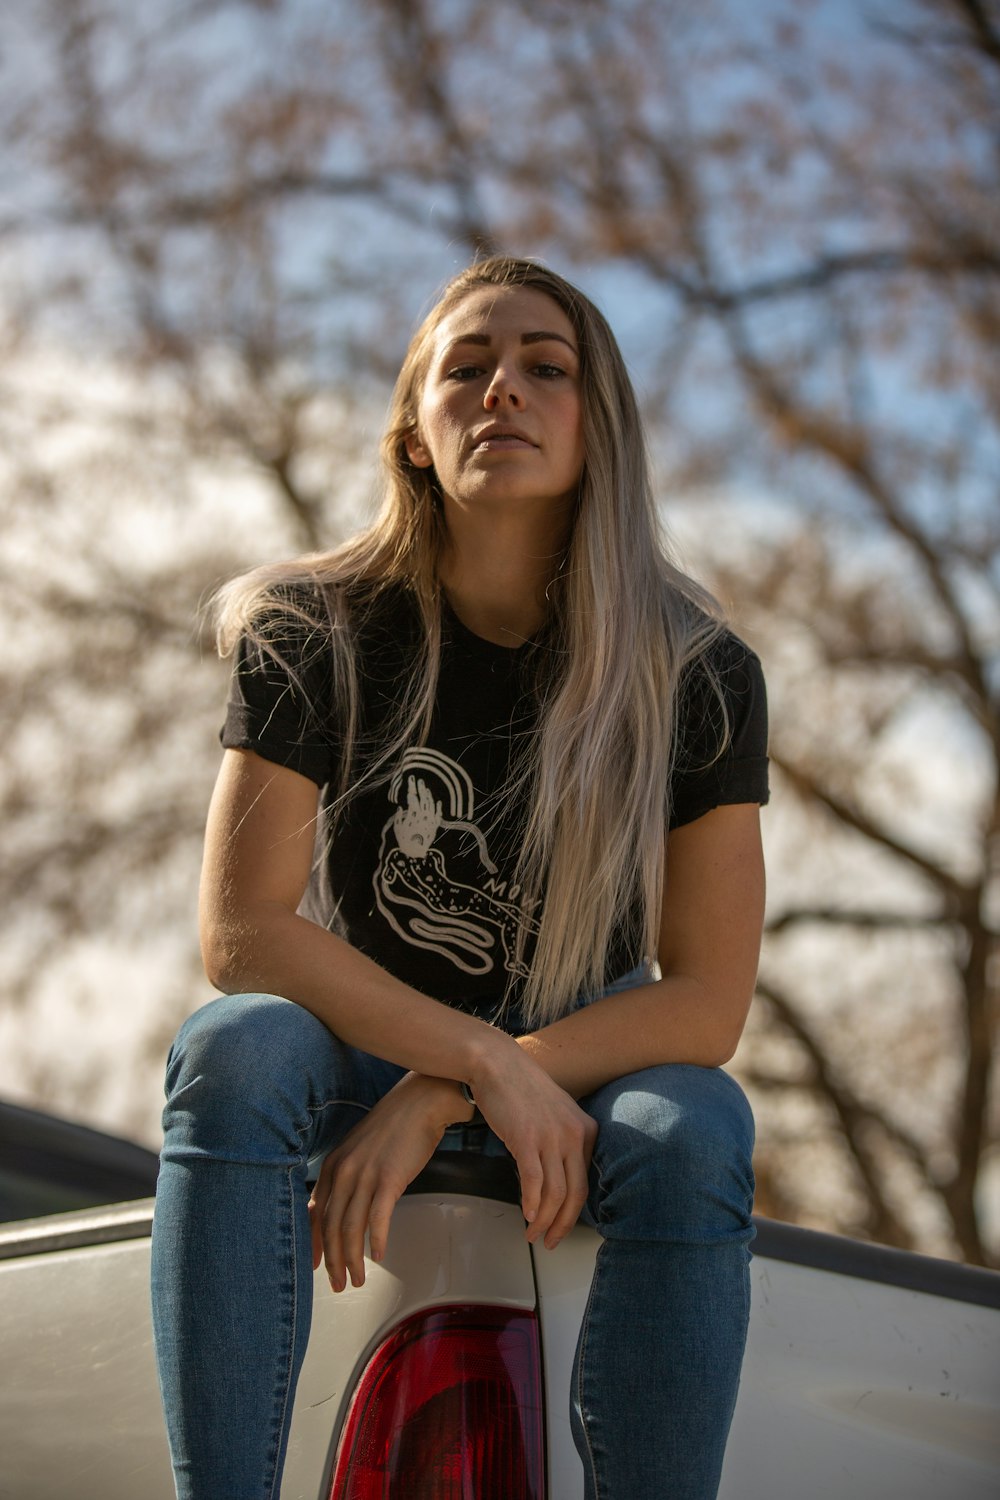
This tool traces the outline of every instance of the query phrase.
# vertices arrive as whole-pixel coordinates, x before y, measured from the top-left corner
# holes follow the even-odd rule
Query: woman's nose
[[[517,408],[523,406],[524,400],[519,381],[514,373],[501,366],[497,368],[487,388],[484,398],[485,409],[492,411],[507,405]]]

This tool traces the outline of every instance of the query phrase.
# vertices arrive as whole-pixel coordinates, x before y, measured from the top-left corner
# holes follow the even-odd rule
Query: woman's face
[[[529,288],[482,287],[473,289],[439,325],[433,337],[430,360],[417,411],[417,432],[406,441],[410,461],[420,467],[433,467],[446,500],[463,507],[499,505],[505,509],[569,508],[576,495],[584,461],[579,349],[573,327],[560,306],[545,293]]]

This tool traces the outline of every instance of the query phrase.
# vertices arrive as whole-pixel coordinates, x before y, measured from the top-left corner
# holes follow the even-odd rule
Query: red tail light
[[[534,1313],[487,1306],[455,1306],[427,1310],[404,1321],[374,1353],[360,1380],[347,1415],[336,1458],[330,1500],[543,1500],[544,1490],[540,1357],[537,1325]]]

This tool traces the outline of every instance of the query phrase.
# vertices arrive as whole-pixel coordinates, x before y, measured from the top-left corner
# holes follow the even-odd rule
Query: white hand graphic
[[[407,780],[407,809],[397,809],[393,819],[393,828],[399,849],[407,856],[413,858],[422,858],[430,848],[438,834],[442,818],[441,802],[435,803],[431,793],[422,780],[415,782],[414,777],[410,775]]]

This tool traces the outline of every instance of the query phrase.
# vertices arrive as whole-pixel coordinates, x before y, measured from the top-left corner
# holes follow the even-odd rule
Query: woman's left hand
[[[469,1111],[452,1081],[410,1073],[382,1098],[325,1159],[309,1202],[314,1268],[325,1258],[327,1273],[334,1292],[346,1289],[348,1273],[354,1286],[362,1285],[365,1278],[364,1240],[367,1231],[372,1259],[379,1262],[385,1253],[391,1215],[406,1187],[427,1163],[436,1148],[446,1126]]]

